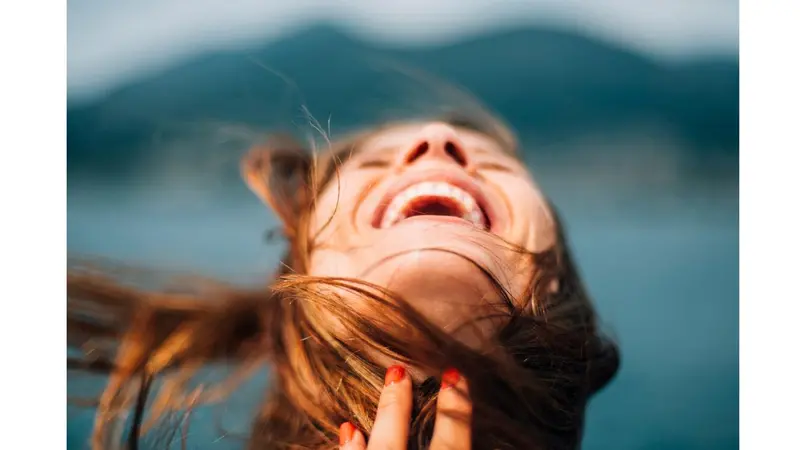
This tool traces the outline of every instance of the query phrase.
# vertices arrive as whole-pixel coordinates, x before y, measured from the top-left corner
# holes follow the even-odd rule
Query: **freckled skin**
[[[536,253],[550,248],[556,241],[555,224],[544,197],[526,168],[490,137],[474,131],[436,122],[398,125],[379,131],[364,141],[356,154],[344,163],[336,176],[320,195],[311,222],[312,235],[317,234],[317,244],[311,256],[310,274],[322,276],[355,277],[384,286],[401,295],[433,322],[447,329],[451,329],[483,312],[498,296],[490,281],[475,263],[490,271],[517,300],[526,288],[533,269],[529,258],[510,248],[502,239]],[[475,182],[491,206],[495,214],[491,233],[476,229],[465,222],[439,220],[423,216],[400,222],[391,227],[382,229],[373,226],[374,212],[392,185],[421,172],[449,173],[468,177]],[[492,331],[485,329],[464,332],[457,336],[470,345],[475,345],[480,334]]]

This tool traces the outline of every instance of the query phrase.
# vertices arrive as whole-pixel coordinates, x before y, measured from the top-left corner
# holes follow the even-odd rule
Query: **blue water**
[[[680,189],[646,190],[635,186],[558,189],[551,193],[562,212],[578,263],[605,323],[620,342],[623,362],[617,378],[590,404],[584,449],[733,449],[738,447],[738,188],[713,185],[693,186],[684,184]],[[68,210],[68,246],[71,253],[88,253],[119,258],[125,261],[193,271],[243,282],[258,281],[275,266],[280,244],[263,245],[262,232],[274,225],[274,219],[242,188],[202,191],[190,189],[171,190],[123,187],[86,188],[70,186]],[[228,448],[229,439],[208,444],[214,437],[208,412],[196,415],[190,440],[195,448]],[[91,425],[91,413],[69,409],[68,447],[82,448]],[[248,410],[257,402],[264,385],[263,376],[242,389]],[[249,419],[241,412],[226,419],[228,427],[246,432]]]

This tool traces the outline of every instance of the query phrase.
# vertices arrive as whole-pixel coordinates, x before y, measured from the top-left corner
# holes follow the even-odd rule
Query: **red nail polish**
[[[393,365],[388,368],[385,375],[385,387],[393,383],[401,381],[405,376],[405,372],[406,372],[404,367],[399,365]]]
[[[455,385],[461,379],[461,375],[456,369],[452,368],[448,368],[443,372],[441,381],[441,385],[440,389],[446,389],[451,387]]]
[[[340,446],[343,446],[349,442],[353,439],[356,428],[352,423],[348,422],[343,422],[340,427],[340,434],[339,438]]]

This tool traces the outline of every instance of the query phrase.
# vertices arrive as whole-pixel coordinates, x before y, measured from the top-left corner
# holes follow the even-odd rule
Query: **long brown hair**
[[[200,403],[221,401],[254,369],[265,366],[271,370],[270,385],[248,437],[250,448],[301,449],[336,448],[338,424],[348,420],[369,434],[375,413],[384,370],[375,355],[424,369],[428,373],[439,373],[447,367],[455,367],[469,380],[474,412],[472,427],[474,448],[577,448],[580,443],[585,408],[589,397],[612,378],[620,364],[616,345],[603,336],[587,293],[581,282],[555,211],[558,233],[556,246],[540,253],[522,255],[532,259],[536,268],[523,303],[513,298],[494,280],[501,300],[497,312],[503,323],[487,350],[468,348],[424,318],[401,297],[362,280],[315,277],[307,273],[308,257],[316,244],[307,227],[317,193],[336,175],[337,167],[374,129],[335,142],[322,158],[287,138],[274,139],[253,150],[243,163],[245,181],[280,217],[288,247],[275,276],[263,287],[246,289],[207,282],[186,283],[178,289],[148,289],[141,283],[123,283],[124,273],[72,260],[68,272],[68,346],[81,354],[68,357],[68,370],[109,375],[107,385],[98,401],[92,448],[104,449],[120,443],[112,427],[129,422],[128,448],[137,448],[139,437],[168,413],[188,409]],[[424,448],[431,436],[438,383],[432,378],[417,386],[409,448]],[[231,365],[237,369],[227,382],[203,389],[189,387],[201,368],[215,363]],[[510,149],[517,146],[512,134],[497,121],[467,121],[452,117],[450,124],[482,131]],[[356,311],[337,292],[362,296],[370,312]]]

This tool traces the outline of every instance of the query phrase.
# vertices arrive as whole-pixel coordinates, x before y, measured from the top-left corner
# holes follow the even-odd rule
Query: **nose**
[[[419,132],[419,136],[414,142],[401,156],[403,165],[410,165],[420,161],[439,161],[449,163],[455,163],[462,167],[468,167],[469,161],[462,142],[459,138],[454,128],[444,123],[432,123],[422,128]]]

